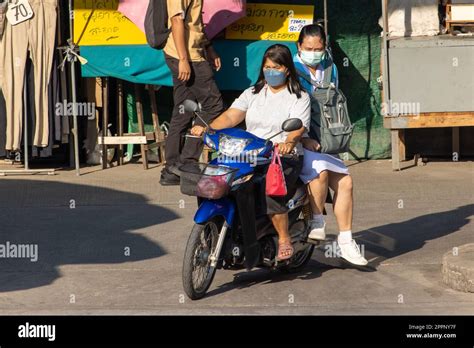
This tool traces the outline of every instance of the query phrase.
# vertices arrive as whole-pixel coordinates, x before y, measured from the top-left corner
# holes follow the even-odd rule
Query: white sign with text
[[[12,26],[13,26],[28,20],[33,17],[34,13],[28,0],[10,0],[8,6],[8,10],[6,14],[7,19]]]

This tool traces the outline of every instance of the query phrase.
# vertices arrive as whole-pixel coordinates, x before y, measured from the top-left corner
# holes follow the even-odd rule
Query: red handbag
[[[266,195],[271,196],[287,196],[287,190],[285,178],[278,149],[278,145],[275,145],[271,163],[268,169],[266,177]]]

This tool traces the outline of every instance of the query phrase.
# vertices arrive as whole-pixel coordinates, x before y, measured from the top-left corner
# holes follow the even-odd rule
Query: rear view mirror
[[[201,117],[199,113],[202,111],[201,106],[201,105],[192,100],[187,99],[187,100],[184,101],[182,105],[183,106],[185,111],[194,113],[197,118],[200,119],[203,124],[207,127],[209,127],[208,123]]]
[[[294,118],[290,118],[292,119],[287,119],[282,125],[282,130],[286,132],[292,132],[301,129],[303,126],[303,122],[300,120],[302,119]]]
[[[192,100],[191,100],[188,99],[183,102],[184,110],[188,112],[197,112],[201,111],[199,104]]]

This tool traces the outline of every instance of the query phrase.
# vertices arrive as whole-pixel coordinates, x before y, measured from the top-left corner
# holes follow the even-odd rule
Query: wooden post
[[[154,89],[154,85],[148,85],[149,93],[150,97],[152,114],[154,129],[155,137],[155,141],[158,145],[158,149],[159,163],[164,164],[165,162],[165,147],[164,136],[162,136],[158,112],[158,107],[156,98],[156,94]]]
[[[154,128],[155,138],[158,141],[160,138],[160,130],[157,104],[155,91],[154,90],[154,86],[152,85],[148,85],[149,94],[150,98],[152,114],[153,124]]]
[[[399,171],[401,170],[400,163],[400,143],[399,130],[391,130],[391,134],[392,154],[392,169],[395,171]]]
[[[400,142],[399,147],[399,151],[400,161],[405,161],[406,159],[406,152],[405,135],[405,131],[404,129],[400,129],[399,132],[399,138]]]
[[[139,128],[139,132],[141,136],[146,136],[145,130],[144,119],[143,107],[142,100],[140,92],[141,89],[139,84],[135,84],[135,90],[136,104],[138,124]],[[146,171],[148,168],[147,145],[142,144],[140,145],[141,149],[141,154],[143,166]]]
[[[102,79],[103,97],[103,108],[102,131],[102,140],[107,136],[108,129],[109,109],[109,97],[108,93],[109,89],[109,81],[108,77]],[[102,145],[102,169],[107,169],[108,165],[107,146],[103,140]]]
[[[117,116],[117,130],[118,136],[123,136],[123,130],[124,114],[123,109],[124,105],[123,84],[122,80],[117,80],[117,100],[118,106],[117,104],[118,109]],[[118,164],[119,166],[123,165],[124,146],[123,145],[119,145],[118,158]]]

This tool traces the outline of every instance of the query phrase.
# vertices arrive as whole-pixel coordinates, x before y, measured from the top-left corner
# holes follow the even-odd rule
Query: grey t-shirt
[[[246,89],[234,102],[231,107],[246,112],[246,120],[247,131],[261,138],[265,139],[279,132],[284,121],[290,118],[297,118],[301,119],[306,130],[304,138],[310,127],[311,109],[311,104],[309,95],[303,91],[299,99],[286,88],[278,93],[274,93],[266,86],[257,94],[253,93],[253,87]],[[271,140],[275,143],[284,143],[289,133],[284,132]],[[303,155],[303,149],[301,144],[297,144],[296,150],[299,155]]]

